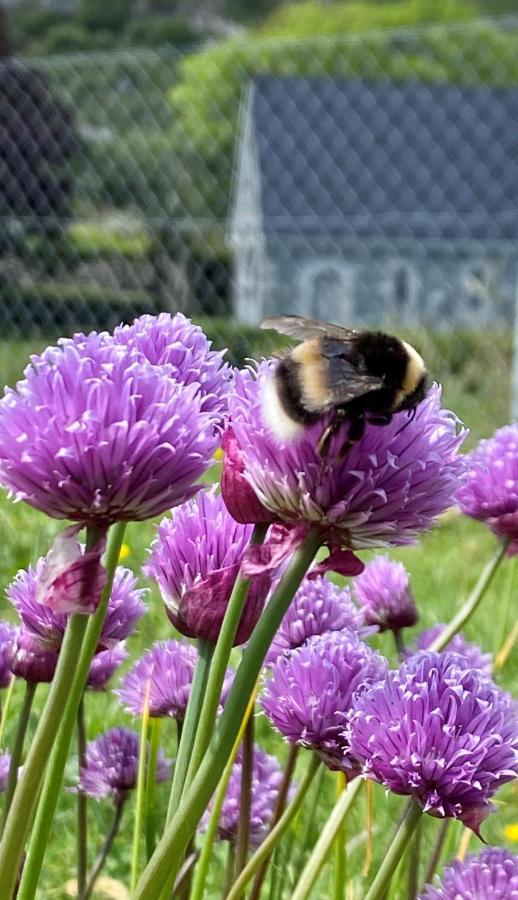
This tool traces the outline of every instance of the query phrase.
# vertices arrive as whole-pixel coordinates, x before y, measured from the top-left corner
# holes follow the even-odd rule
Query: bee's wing
[[[383,387],[382,378],[361,371],[344,357],[330,356],[327,360],[327,368],[326,377],[328,390],[331,397],[333,406],[340,405],[359,397],[368,392]]]
[[[329,337],[346,340],[357,333],[352,330],[334,324],[302,317],[287,315],[288,316],[271,317],[264,320],[261,324],[261,329],[270,329],[275,330],[280,333],[296,339],[302,341],[316,337]]]

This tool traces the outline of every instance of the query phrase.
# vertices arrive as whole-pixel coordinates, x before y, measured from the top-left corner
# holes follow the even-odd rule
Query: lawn
[[[449,620],[475,583],[483,567],[496,548],[496,541],[481,525],[448,513],[435,529],[424,536],[418,547],[393,551],[393,557],[403,561],[411,573],[412,585],[421,618],[414,632],[435,623]],[[21,503],[15,504],[1,496],[0,587],[2,591],[19,567],[24,567],[46,551],[62,523],[52,521]],[[505,561],[482,604],[466,630],[467,636],[488,651],[498,652],[514,623],[518,572],[513,561]],[[46,861],[43,883],[38,896],[42,900],[67,896],[64,885],[74,874],[74,796],[64,791],[52,834],[53,838]],[[487,435],[505,420],[505,406],[500,396],[492,404],[482,378],[480,388],[466,394],[451,376],[445,389],[445,402],[463,414],[478,436]],[[329,812],[335,787],[333,774],[326,770],[320,783],[316,783],[295,825],[301,843],[311,847]],[[173,635],[156,590],[151,585],[147,613],[127,645],[134,659],[155,641]],[[381,787],[374,786],[374,813],[373,868],[380,862],[388,842],[388,837],[405,801],[386,795]],[[365,791],[346,825],[350,843],[349,872],[354,878],[354,899],[361,900],[364,890],[361,873],[365,856],[366,803]],[[117,724],[138,726],[120,708],[116,697],[110,693],[87,696],[88,737]],[[505,846],[504,825],[518,821],[518,793],[510,786],[497,794],[498,813],[489,819],[483,829],[487,842]],[[138,573],[154,535],[154,522],[129,525],[126,540],[129,553],[125,563]],[[105,873],[126,882],[131,850],[132,811],[127,808],[125,824]],[[3,344],[0,359],[0,373],[3,383],[14,383],[30,350],[39,349],[37,344]],[[89,812],[93,823],[91,853],[101,839],[111,813],[108,802],[89,803]],[[287,748],[260,714],[257,718],[257,739],[270,751],[284,757]],[[516,653],[510,655],[496,678],[508,691],[518,692],[518,661]],[[428,859],[439,824],[426,816],[423,829],[422,860]],[[293,851],[290,862],[280,856],[273,871],[287,873],[287,886],[300,867],[300,858]],[[461,823],[453,822],[450,830],[445,854],[454,855],[462,835]],[[167,756],[174,756],[175,733],[172,721],[164,723],[163,742]],[[219,896],[217,886],[225,856],[220,848],[207,898]],[[332,897],[329,873],[326,869],[312,897]],[[390,636],[378,636],[372,641],[395,661]],[[67,785],[73,784],[75,775],[73,759],[67,768]],[[166,787],[161,785],[159,793],[162,809],[166,801]],[[407,896],[402,885],[393,892],[394,899]],[[40,686],[36,706],[40,708],[46,689]],[[299,758],[299,771],[308,763],[305,750]],[[275,885],[263,895],[275,898]],[[470,847],[477,849],[480,842],[473,836]],[[8,605],[4,602],[2,615],[10,616]],[[283,853],[289,852],[290,839],[283,846]],[[34,727],[38,712],[34,712],[30,726]],[[22,694],[18,684],[16,705]],[[7,728],[7,745],[13,732]],[[284,896],[290,896],[286,886]]]

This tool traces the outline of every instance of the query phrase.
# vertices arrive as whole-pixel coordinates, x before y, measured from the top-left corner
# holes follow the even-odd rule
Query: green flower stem
[[[513,556],[509,561],[507,568],[507,576],[505,590],[502,592],[503,596],[499,609],[499,621],[498,626],[494,628],[493,643],[493,655],[495,658],[495,664],[498,669],[498,654],[504,643],[510,618],[509,613],[511,608],[511,604],[515,597],[514,586],[514,581],[516,574],[516,556]]]
[[[402,629],[397,629],[393,631],[394,639],[398,656],[400,660],[405,660],[406,650],[405,645],[402,633]]]
[[[150,744],[149,759],[146,776],[145,795],[145,822],[146,854],[147,860],[152,856],[156,843],[157,821],[156,786],[157,763],[160,741],[162,718],[151,718],[150,725]]]
[[[225,900],[232,884],[233,878],[233,874],[235,867],[235,845],[232,841],[228,842],[227,857],[223,879],[223,885],[221,895],[222,900]]]
[[[283,774],[283,779],[280,786],[270,825],[271,832],[283,814],[296,763],[300,748],[298,744],[292,744],[290,748]],[[260,867],[256,874],[250,895],[248,900],[259,900],[264,879],[268,868],[269,857]]]
[[[411,797],[405,809],[403,819],[385,856],[373,882],[366,895],[364,900],[382,900],[387,891],[396,868],[422,816],[422,810]],[[292,900],[301,900],[294,895]]]
[[[56,670],[43,712],[24,766],[24,774],[17,787],[5,826],[5,830],[0,845],[0,872],[2,872],[2,882],[0,886],[0,900],[11,900],[14,892],[26,839],[31,825],[47,763],[61,723],[87,627],[87,616],[75,613],[69,620],[59,656]]]
[[[253,855],[237,879],[228,895],[227,900],[238,900],[243,894],[247,884],[254,875],[258,874],[269,859],[298,812],[306,796],[308,790],[321,763],[317,755],[312,753],[304,776],[297,788],[296,792],[279,820]],[[190,900],[201,900],[198,896]]]
[[[345,824],[342,823],[337,833],[334,843],[334,862],[333,885],[333,896],[334,900],[344,900],[347,874],[346,857],[346,833]],[[339,771],[335,773],[336,800],[339,801],[347,788],[347,781],[344,774]]]
[[[358,776],[341,795],[325,825],[291,896],[291,900],[305,900],[309,895],[321,871],[333,845],[342,827],[346,816],[354,800],[362,787],[362,781]]]
[[[321,543],[321,535],[317,529],[311,529],[302,544],[293,556],[280,583],[251,636],[238,669],[212,744],[205,756],[199,770],[178,811],[168,825],[155,851],[138,884],[133,900],[156,900],[171,869],[181,858],[210,798],[218,783],[236,737],[243,715],[261,669],[265,656],[284,615]],[[220,673],[215,667],[218,650],[217,645],[207,688],[208,697],[214,671]],[[225,619],[220,638],[225,627]]]
[[[169,802],[167,817],[168,823],[177,810],[184,790],[185,780],[190,761],[208,679],[215,645],[201,639],[198,643],[198,654],[188,703],[179,741]]]
[[[421,849],[422,823],[420,820],[417,825],[413,842],[408,855],[408,875],[407,896],[408,900],[416,900],[419,886],[420,853]]]
[[[234,879],[238,876],[246,864],[249,848],[250,824],[252,797],[252,788],[254,757],[254,737],[255,727],[253,709],[244,732],[242,744],[242,763],[240,787],[240,806],[236,845]]]
[[[424,882],[426,884],[430,883],[437,869],[452,818],[445,818],[440,824],[438,833],[431,857],[425,871]]]
[[[26,733],[29,722],[31,710],[37,686],[37,683],[26,682],[24,697],[18,720],[14,741],[12,749],[5,795],[3,816],[0,831],[0,835],[4,831],[7,818],[12,802],[18,779],[18,770],[21,764],[23,755],[23,747]]]
[[[220,781],[217,788],[199,860],[194,877],[189,900],[203,900],[206,880],[210,864],[214,842],[216,838],[217,830],[222,806],[226,795],[228,784],[237,754],[249,717],[252,713],[255,701],[256,689],[254,689],[228,760],[227,761]]]
[[[325,777],[328,771],[325,766],[320,766],[317,772],[314,789],[312,793],[311,802],[306,816],[307,826],[303,831],[302,838],[298,843],[296,849],[296,857],[293,868],[295,873],[301,872],[303,867],[304,861],[314,840],[315,823],[319,820],[317,811],[322,801],[322,797],[325,781]]]
[[[125,793],[115,807],[115,814],[113,820],[102,847],[95,861],[87,881],[84,889],[82,893],[78,893],[79,900],[89,900],[93,892],[95,885],[113,844],[115,838],[119,831],[125,803],[128,795]]]
[[[145,812],[146,794],[146,769],[147,743],[150,717],[149,712],[149,704],[151,684],[150,678],[146,686],[144,703],[141,720],[137,781],[136,788],[136,805],[134,821],[131,872],[131,891],[133,892],[138,882],[140,863],[141,835]]]
[[[7,690],[4,704],[1,716],[0,717],[0,749],[3,747],[3,738],[6,722],[7,724],[12,697],[17,679],[13,676],[10,681],[9,686]]]
[[[430,651],[442,651],[454,636],[465,624],[476,610],[486,593],[497,570],[505,556],[509,543],[509,538],[499,546],[497,551],[484,569],[474,589],[462,607],[428,649]]]
[[[94,616],[76,616],[71,619],[85,620],[86,632],[83,647],[77,646],[71,653],[69,678],[63,700],[64,711],[59,732],[56,726],[52,750],[23,870],[17,900],[34,900],[42,864],[60,791],[69,748],[74,731],[79,703],[83,693],[91,661],[99,641],[103,626],[121,546],[123,542],[126,524],[122,522],[112,527],[105,563],[108,579],[98,608]],[[58,670],[63,656],[69,628],[69,624],[58,662]],[[10,894],[3,892],[3,883],[0,889],[0,900],[10,900]],[[56,671],[51,691],[55,686],[57,675]]]
[[[77,830],[77,892],[79,896],[83,893],[86,883],[88,864],[88,835],[87,812],[87,797],[85,793],[79,790],[76,796]],[[85,717],[84,694],[80,702],[77,717],[77,740],[78,762],[78,774],[84,766],[86,761],[86,736]]]
[[[238,575],[232,591],[212,660],[204,698],[185,780],[184,792],[189,788],[207,751],[214,729],[221,692],[230,656],[241,617],[247,598],[251,579],[245,579]],[[249,545],[262,543],[267,531],[267,525],[261,524],[255,525]]]

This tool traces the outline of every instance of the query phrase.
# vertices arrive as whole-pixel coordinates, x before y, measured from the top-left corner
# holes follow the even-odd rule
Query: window
[[[405,259],[391,259],[388,266],[386,294],[389,306],[393,311],[397,321],[407,325],[415,324],[419,318],[418,302],[419,296],[419,279],[415,267]]]
[[[346,324],[350,324],[354,307],[353,294],[353,268],[345,262],[332,260],[323,260],[304,267],[301,274],[303,314],[319,319]]]
[[[467,326],[480,326],[490,322],[493,314],[494,298],[494,276],[490,264],[483,260],[474,260],[464,265],[461,270],[461,293],[460,316],[463,324]]]

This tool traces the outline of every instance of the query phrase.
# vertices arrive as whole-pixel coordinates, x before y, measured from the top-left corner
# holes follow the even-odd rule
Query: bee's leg
[[[342,446],[338,455],[338,459],[344,459],[347,455],[352,447],[363,437],[366,425],[366,419],[362,416],[352,419],[349,427],[347,439]]]
[[[324,431],[318,443],[317,448],[319,455],[324,458],[327,458],[329,452],[331,440],[338,430],[342,423],[339,416],[334,416]]]

